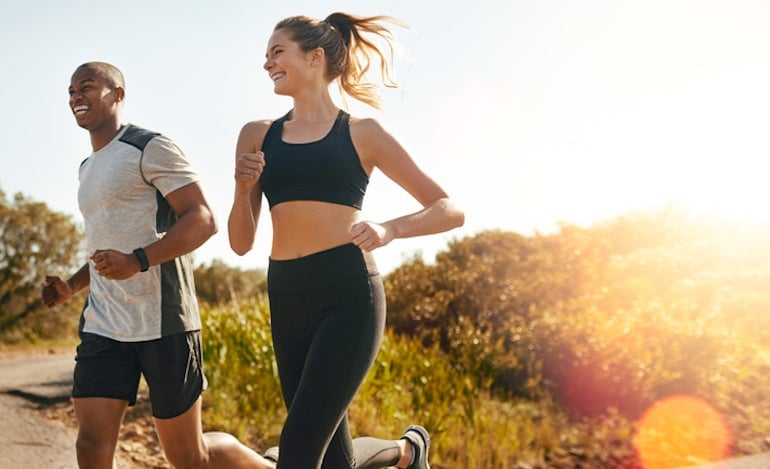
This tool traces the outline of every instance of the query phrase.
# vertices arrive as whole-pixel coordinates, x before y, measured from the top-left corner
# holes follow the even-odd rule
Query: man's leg
[[[135,402],[140,370],[127,344],[89,333],[80,333],[81,341],[77,348],[76,361],[73,376],[73,403],[79,427],[76,447],[80,468],[112,468],[116,445],[120,429],[127,407]]]
[[[73,404],[78,423],[78,433],[76,445],[78,463],[80,468],[97,469],[113,469],[115,450],[121,424],[128,405],[127,401],[115,399],[93,397],[95,398],[73,398]]]
[[[231,468],[235,469],[244,468],[251,468],[264,469],[274,468],[275,464],[265,459],[243,444],[230,434],[219,432],[213,432],[203,433],[201,422],[201,399],[199,398],[189,409],[179,416],[167,419],[155,418],[155,423],[161,444],[168,460],[176,468],[182,469],[193,468]]]
[[[232,435],[222,432],[206,432],[203,435],[207,445],[210,458],[209,468],[238,468],[273,469],[277,466],[273,461],[266,459],[243,444],[236,438]]]
[[[198,331],[169,336],[139,345],[143,372],[149,387],[155,426],[166,457],[173,466],[180,469],[195,468],[273,468],[274,464],[266,460],[231,436],[223,433],[203,434],[201,419],[201,394],[205,386],[205,378],[203,373],[200,335]]]

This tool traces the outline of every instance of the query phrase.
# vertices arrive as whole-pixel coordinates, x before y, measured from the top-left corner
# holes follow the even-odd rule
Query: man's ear
[[[121,87],[117,87],[112,90],[115,98],[115,102],[118,103],[123,101],[125,97],[125,92],[124,88]]]

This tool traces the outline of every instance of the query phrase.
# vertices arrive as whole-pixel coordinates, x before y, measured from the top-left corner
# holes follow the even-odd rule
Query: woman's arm
[[[264,137],[270,125],[269,121],[248,122],[241,130],[236,147],[235,175],[235,188],[234,199],[228,219],[228,235],[231,248],[237,255],[244,255],[252,249],[255,239],[258,221],[261,209],[262,195],[260,180],[261,174],[264,167],[264,156],[260,150]]]
[[[388,177],[414,197],[424,207],[419,211],[380,223],[365,221],[354,225],[351,231],[353,241],[363,249],[370,250],[387,244],[394,239],[426,235],[443,232],[464,225],[464,213],[456,207],[443,189],[437,183],[421,170],[399,142],[374,119],[357,119],[351,125],[351,135],[365,169],[370,172],[375,168],[379,169]]]

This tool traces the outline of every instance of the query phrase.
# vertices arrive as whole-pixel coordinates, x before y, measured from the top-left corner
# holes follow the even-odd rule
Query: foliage
[[[628,446],[608,452],[605,447],[620,447],[618,442],[630,440],[631,425],[617,415],[605,417],[599,425],[587,422],[572,425],[555,402],[522,400],[500,401],[476,390],[474,371],[464,374],[455,373],[451,358],[436,348],[425,349],[418,340],[396,335],[391,331],[386,334],[375,364],[349,410],[352,433],[356,436],[371,436],[394,439],[399,437],[408,424],[418,422],[427,427],[432,435],[432,466],[438,469],[459,467],[508,468],[522,462],[533,468],[578,467],[573,461],[629,461],[632,457]],[[277,443],[285,413],[274,363],[269,330],[269,315],[264,297],[237,308],[231,305],[203,308],[204,359],[210,386],[204,397],[204,424],[206,428],[229,431],[261,451]]]
[[[264,449],[267,444],[276,444],[285,414],[273,351],[267,302],[264,296],[259,296],[240,305],[234,304],[216,307],[202,306],[201,311],[203,326],[203,353],[209,387],[205,394],[204,403],[205,407],[204,424],[214,428],[223,428]]]
[[[692,396],[723,420],[731,454],[747,454],[767,450],[765,441],[770,431],[770,407],[764,405],[766,389],[770,388],[770,244],[770,227],[738,225],[694,218],[672,209],[649,214],[631,214],[586,228],[563,224],[556,233],[527,235],[491,230],[455,241],[430,264],[414,257],[385,278],[388,301],[388,329],[379,354],[349,413],[354,434],[396,438],[408,423],[424,424],[433,434],[433,467],[642,468],[640,441],[657,449],[650,457],[668,468],[706,461],[687,449],[710,444],[693,439],[704,432],[686,432],[690,441],[672,441],[671,434],[646,426],[650,413],[669,397]],[[259,449],[276,444],[285,413],[274,363],[264,273],[235,269],[216,261],[195,270],[204,324],[204,351],[210,386],[205,397],[205,426],[233,432]],[[37,301],[40,276],[60,265],[67,268],[76,244],[58,244],[73,235],[71,220],[50,214],[44,206],[17,196],[14,203],[0,205],[0,275],[0,301],[9,301],[9,277],[30,288],[9,303],[0,303],[0,318],[6,321]],[[18,336],[33,336],[39,329],[19,328]],[[661,419],[695,426],[699,419]],[[25,316],[49,319],[42,311]]]
[[[611,407],[619,408],[629,417],[637,417],[654,402],[673,394],[701,395],[728,412],[728,402],[744,401],[748,396],[742,380],[734,374],[736,367],[725,363],[727,359],[740,361],[744,372],[761,367],[756,348],[767,343],[767,327],[770,323],[766,314],[770,299],[765,282],[770,269],[770,251],[765,245],[766,234],[759,228],[728,227],[682,219],[678,215],[664,212],[653,218],[644,217],[623,219],[588,230],[589,239],[601,240],[609,255],[600,263],[595,258],[584,264],[592,269],[578,296],[545,311],[533,327],[538,338],[536,354],[544,362],[543,373],[570,410],[580,415],[595,415]],[[635,236],[638,243],[635,250],[632,242]]]
[[[215,259],[208,265],[199,265],[194,272],[198,300],[213,306],[226,304],[232,302],[237,304],[266,294],[266,280],[265,273],[260,270],[243,270],[236,267],[229,266],[222,261]]]
[[[544,400],[554,395],[573,421],[602,418],[617,409],[625,419],[639,419],[650,407],[669,395],[696,395],[713,406],[724,416],[733,434],[732,451],[742,453],[760,450],[770,424],[770,409],[758,406],[762,399],[758,392],[770,385],[768,351],[770,248],[767,244],[770,227],[733,225],[689,217],[673,209],[651,214],[634,214],[587,228],[563,225],[559,233],[527,237],[495,230],[457,241],[430,266],[417,259],[397,269],[387,281],[390,324],[398,332],[419,336],[425,344],[438,343],[451,357],[457,370],[479,368],[478,392],[489,391],[497,396],[522,395]]]
[[[82,306],[76,299],[66,306],[49,309],[44,306],[40,298],[40,286],[46,274],[68,275],[69,271],[77,269],[84,261],[81,230],[69,217],[52,211],[43,203],[34,201],[17,193],[12,201],[8,201],[4,193],[0,190],[0,334],[5,342],[27,341],[61,336],[63,331],[71,331],[64,335],[72,335],[75,330],[77,314]]]
[[[575,461],[589,462],[600,468],[604,462],[625,462],[633,460],[633,453],[628,446],[620,447],[619,442],[629,440],[632,430],[628,421],[616,415],[605,417],[599,425],[593,423],[571,424],[559,405],[548,399],[534,401],[520,398],[500,400],[477,388],[477,372],[466,365],[467,372],[457,372],[456,359],[443,352],[436,346],[426,349],[421,342],[390,331],[386,336],[375,364],[351,407],[351,425],[359,435],[371,435],[387,438],[398,436],[409,423],[419,422],[431,431],[432,467],[441,468],[471,467],[492,468],[528,467],[535,468],[563,468],[580,467]],[[607,451],[608,445],[618,449]]]
[[[529,395],[538,384],[537,375],[538,363],[530,359],[536,342],[531,326],[542,310],[563,303],[576,294],[582,270],[578,264],[581,260],[563,239],[543,237],[528,238],[512,233],[491,231],[451,243],[449,250],[437,256],[435,265],[429,266],[418,260],[400,267],[386,279],[389,314],[388,324],[397,332],[420,337],[426,345],[438,342],[443,350],[458,358],[456,366],[467,364],[473,369],[482,370],[477,385],[485,389],[493,385],[521,395]]]

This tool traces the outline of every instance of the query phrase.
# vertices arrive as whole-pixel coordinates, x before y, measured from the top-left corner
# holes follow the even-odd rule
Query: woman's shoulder
[[[255,120],[247,122],[242,126],[239,137],[241,139],[247,139],[252,141],[261,142],[266,135],[274,121],[271,119],[263,119],[259,120]]]
[[[274,121],[273,119],[261,119],[247,122],[242,126],[241,133],[248,133],[246,134],[255,133],[260,133],[265,134]]]
[[[368,143],[376,145],[390,142],[394,137],[390,129],[378,119],[373,117],[356,117],[350,116],[350,128],[351,136],[355,142]]]
[[[264,137],[271,127],[274,124],[280,121],[284,121],[290,116],[291,111],[278,118],[253,120],[245,123],[242,127],[241,132],[241,136],[247,135],[245,136],[251,135],[259,137],[260,139]]]
[[[357,151],[364,167],[370,167],[380,166],[384,160],[389,159],[394,148],[401,148],[392,134],[378,119],[371,117],[365,117],[357,118],[351,117],[350,122],[350,136]]]
[[[247,151],[255,151],[261,148],[268,131],[273,121],[269,119],[247,121],[241,128],[238,138],[238,152],[249,150]]]
[[[351,133],[354,137],[365,138],[370,138],[379,136],[387,133],[387,131],[381,122],[377,119],[373,117],[358,117],[350,115],[349,122]]]
[[[365,129],[369,128],[373,128],[382,127],[382,125],[378,119],[374,117],[361,117],[353,115],[349,115],[349,121],[351,126],[357,126]]]

